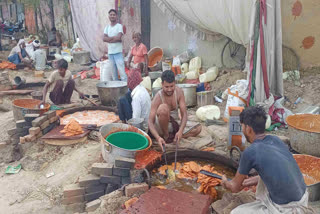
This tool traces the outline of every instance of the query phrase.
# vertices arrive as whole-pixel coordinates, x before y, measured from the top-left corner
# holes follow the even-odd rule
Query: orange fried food
[[[74,119],[73,119],[66,125],[65,125],[64,129],[60,131],[60,133],[64,133],[65,136],[71,136],[78,135],[84,133],[84,132],[80,124]]]
[[[164,186],[156,186],[157,188],[162,189],[168,189]]]
[[[211,152],[215,151],[215,148],[213,147],[208,147],[204,149],[202,149],[202,151],[206,151]]]
[[[139,200],[137,197],[133,197],[135,198],[132,198],[126,201],[125,204],[125,208],[128,209],[136,202]]]
[[[174,163],[170,164],[172,165],[164,165],[158,168],[158,172],[163,175],[166,175],[166,170],[168,169],[173,171],[174,169]],[[177,162],[176,166],[176,170],[180,171],[180,170],[182,167],[181,163]]]
[[[6,61],[4,61],[0,63],[0,69],[11,69],[15,70],[16,69],[16,65],[13,63]]]

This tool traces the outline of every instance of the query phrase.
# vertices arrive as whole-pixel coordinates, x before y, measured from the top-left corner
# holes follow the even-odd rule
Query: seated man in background
[[[36,71],[37,70],[44,70],[46,67],[47,58],[46,57],[46,53],[45,51],[40,49],[40,42],[39,40],[35,40],[32,42],[34,49],[33,58]]]
[[[142,81],[141,75],[140,71],[135,71],[130,72],[127,83],[129,89],[126,95],[120,98],[118,105],[118,110],[120,119],[125,123],[130,119],[133,118],[143,118],[144,120],[144,126],[146,126],[149,116],[151,105],[151,101],[150,96],[146,89],[141,85],[140,84]]]
[[[50,32],[49,30],[47,37],[48,35],[48,42],[49,46],[54,46],[61,47],[62,43],[62,41],[61,34],[57,31],[55,27],[54,26],[51,30]]]
[[[74,90],[82,97],[84,96],[75,86],[75,82],[72,78],[72,74],[71,73],[68,69],[68,63],[66,60],[62,59],[58,61],[58,70],[52,72],[45,85],[43,91],[43,100],[41,104],[45,104],[46,96],[48,89],[50,93],[49,97],[52,102],[57,105],[62,104],[69,104]]]
[[[197,129],[192,130],[187,136],[183,136],[183,132],[187,122],[187,107],[185,101],[184,91],[175,85],[175,76],[171,69],[163,72],[161,77],[162,81],[162,90],[158,92],[152,101],[150,114],[148,122],[150,135],[156,139],[163,151],[163,147],[167,143],[171,143],[173,142],[178,143],[182,137],[186,137],[197,136],[201,131],[201,126]],[[181,121],[180,126],[176,120],[178,120],[180,116]],[[181,118],[180,115],[178,109],[180,109]]]
[[[303,176],[293,156],[286,145],[276,136],[266,135],[264,134],[266,119],[266,113],[262,107],[249,107],[240,114],[240,122],[242,126],[242,131],[248,141],[252,144],[242,153],[238,170],[235,177],[229,182],[224,174],[222,178],[222,186],[234,192],[239,192],[245,187],[257,185],[256,196],[257,201],[241,205],[234,209],[230,214],[260,214],[301,213],[313,213],[312,209],[308,209],[308,194]],[[258,172],[258,176],[248,178],[250,169],[254,169]]]

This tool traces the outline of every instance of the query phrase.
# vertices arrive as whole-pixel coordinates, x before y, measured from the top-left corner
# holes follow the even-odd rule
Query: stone
[[[108,184],[108,185],[106,189],[105,194],[108,194],[115,191],[119,189],[121,187],[117,184]]]
[[[57,116],[55,116],[49,119],[50,124],[55,122],[60,118]]]
[[[26,138],[24,137],[20,137],[20,144],[22,144],[26,142]]]
[[[50,124],[49,120],[47,120],[43,122],[40,126],[41,130],[43,130],[49,126]]]
[[[121,177],[121,183],[122,185],[129,184],[131,183],[131,179],[130,176],[128,177]]]
[[[18,128],[22,128],[28,125],[28,123],[24,120],[20,120],[16,121],[16,127]]]
[[[130,175],[130,169],[128,168],[122,168],[114,167],[113,170],[113,175],[117,176],[126,177]]]
[[[67,205],[71,204],[84,202],[84,196],[82,195],[78,195],[80,196],[68,197],[64,197],[62,200],[62,204]]]
[[[29,134],[34,135],[38,135],[36,134],[40,133],[41,130],[40,127],[33,127],[29,129]]]
[[[86,209],[85,207],[86,212],[92,212],[96,210],[100,205],[101,204],[101,200],[100,199],[96,199],[96,200],[90,202],[86,204]]]
[[[115,176],[101,176],[100,181],[101,183],[110,184],[116,184],[120,185],[121,183],[121,177]]]
[[[40,116],[39,114],[26,114],[24,117],[25,121],[30,122],[31,122]]]
[[[80,203],[76,203],[67,205],[65,205],[65,209],[68,211],[72,213],[83,213],[85,210],[86,203],[84,202]]]
[[[120,157],[116,157],[115,160],[115,166],[121,168],[126,168],[133,169],[135,163],[135,159]]]
[[[97,175],[112,176],[113,170],[113,165],[109,163],[95,163],[92,165],[91,172],[92,173]]]
[[[105,195],[105,190],[104,190],[97,192],[93,193],[85,194],[85,201],[89,201],[88,202],[95,200],[104,195]]]
[[[36,136],[37,139],[42,137],[43,136],[42,132],[39,132]]]
[[[35,127],[40,127],[41,124],[47,120],[47,116],[43,115],[44,116],[41,116],[37,118],[32,121],[32,126]]]
[[[100,184],[100,177],[96,176],[97,175],[88,174],[90,175],[86,175],[82,177],[80,177],[79,182],[80,187],[83,187],[92,185],[96,185]]]
[[[55,110],[51,110],[44,113],[44,115],[46,115],[48,119],[52,118],[56,116],[56,111]]]
[[[130,197],[130,198],[135,195],[144,193],[149,190],[149,187],[147,183],[132,183],[134,184],[130,184],[125,187],[125,195],[126,197]]]
[[[69,184],[71,185],[64,186],[64,189],[63,194],[65,198],[69,197],[80,196],[78,195],[83,195],[85,194],[85,190],[84,188],[79,186],[79,184]]]
[[[104,192],[106,189],[107,185],[105,184],[101,184],[97,185],[93,185],[87,186],[85,188],[85,193],[93,193],[98,192],[103,190]]]
[[[207,195],[197,194],[179,191],[173,190],[163,189],[159,189],[153,186],[149,191],[145,193],[140,196],[138,201],[133,204],[128,210],[124,210],[120,212],[121,214],[130,213],[138,213],[136,212],[138,209],[139,213],[189,213],[206,214],[210,213],[209,208],[213,200]],[[173,210],[171,212],[167,209],[170,208]]]

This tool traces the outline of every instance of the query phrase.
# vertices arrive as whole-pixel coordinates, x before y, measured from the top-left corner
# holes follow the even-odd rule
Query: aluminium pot
[[[192,107],[197,105],[197,95],[196,91],[197,85],[195,84],[177,84],[177,86],[183,90],[185,98],[187,108],[188,107]]]
[[[118,100],[121,96],[123,96],[127,93],[128,89],[127,87],[127,83],[123,81],[105,81],[103,82],[99,82],[96,86],[98,91],[99,97],[101,101],[102,105],[107,106],[117,106]]]

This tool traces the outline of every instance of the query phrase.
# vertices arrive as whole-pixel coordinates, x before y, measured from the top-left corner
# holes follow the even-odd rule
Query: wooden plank
[[[63,146],[76,144],[81,143],[83,143],[87,141],[87,136],[84,136],[84,137],[77,139],[70,140],[69,138],[69,140],[63,139],[43,139],[44,143],[52,145]]]
[[[62,133],[59,132],[64,129],[64,125],[59,125],[61,126],[58,126],[42,137],[41,139],[45,139],[60,140],[77,140],[88,135],[90,131],[91,130],[89,130],[85,128],[89,125],[81,125],[83,129],[84,133],[80,134],[81,135],[70,136],[66,136]]]

